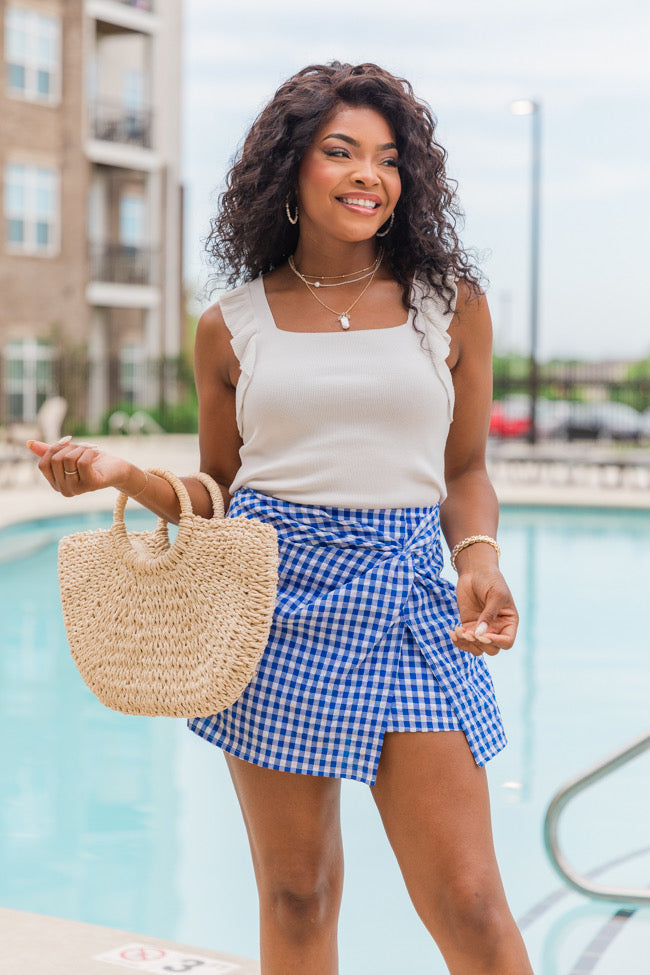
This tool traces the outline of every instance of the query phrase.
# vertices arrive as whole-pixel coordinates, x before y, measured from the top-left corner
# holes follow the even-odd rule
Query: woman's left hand
[[[513,598],[503,576],[495,564],[486,564],[463,573],[458,578],[456,593],[461,623],[451,634],[451,639],[457,647],[478,656],[484,653],[495,656],[500,650],[512,647],[515,639],[519,617]]]

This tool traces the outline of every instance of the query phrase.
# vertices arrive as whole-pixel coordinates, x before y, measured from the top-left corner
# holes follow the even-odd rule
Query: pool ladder
[[[650,888],[629,888],[611,887],[599,884],[580,874],[571,867],[561,850],[558,838],[558,824],[562,812],[571,799],[599,780],[641,754],[650,748],[650,731],[643,734],[568,782],[555,794],[547,810],[544,827],[544,839],[547,852],[554,867],[569,885],[576,890],[594,899],[641,905],[650,905]]]

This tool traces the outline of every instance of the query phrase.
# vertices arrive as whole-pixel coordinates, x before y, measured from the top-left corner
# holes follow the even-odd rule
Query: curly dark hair
[[[415,97],[410,83],[371,63],[352,65],[335,61],[325,65],[309,65],[287,80],[255,120],[228,175],[206,245],[218,282],[233,286],[281,266],[296,249],[299,230],[285,218],[285,201],[294,201],[300,163],[320,125],[341,105],[371,107],[383,116],[394,131],[399,155],[402,190],[392,229],[382,240],[385,263],[403,287],[404,306],[411,308],[410,281],[414,272],[451,305],[454,293],[447,280],[464,279],[476,294],[480,287],[480,273],[459,240],[457,229],[462,224],[462,213],[455,193],[457,184],[445,175],[446,152],[435,140],[436,120],[427,104]]]

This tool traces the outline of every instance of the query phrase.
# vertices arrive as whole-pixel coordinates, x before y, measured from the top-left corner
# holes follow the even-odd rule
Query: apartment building
[[[159,365],[174,360],[180,350],[182,314],[182,200],[180,177],[181,0],[0,0],[0,172],[4,216],[0,250],[0,425],[32,421],[45,398],[59,394],[68,399],[71,421],[95,429],[108,410],[117,404],[154,405],[172,392],[170,372]]]

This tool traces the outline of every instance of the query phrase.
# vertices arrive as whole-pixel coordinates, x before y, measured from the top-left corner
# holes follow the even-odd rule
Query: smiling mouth
[[[368,199],[351,197],[338,197],[339,201],[345,204],[353,206],[359,206],[369,210],[375,210],[381,205],[374,201]]]

